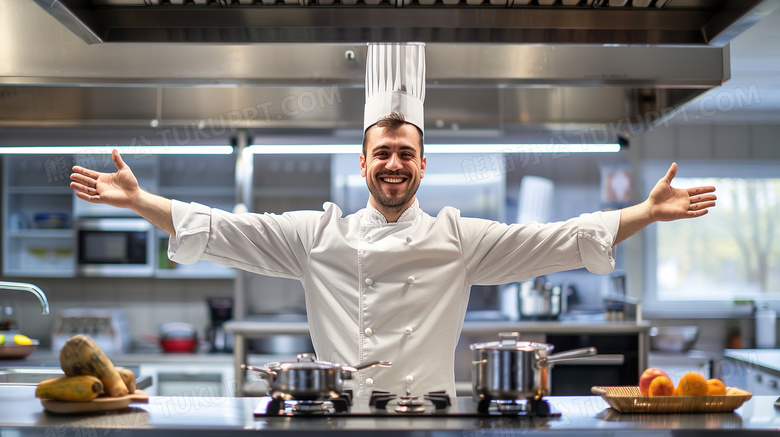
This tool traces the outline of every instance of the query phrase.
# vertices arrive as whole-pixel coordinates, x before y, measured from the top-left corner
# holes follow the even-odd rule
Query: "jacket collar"
[[[385,216],[375,208],[368,201],[366,208],[366,213],[364,216],[364,220],[370,223],[377,223],[386,224],[387,220]],[[415,197],[413,204],[401,214],[397,222],[413,221],[417,217],[419,209],[419,203],[417,198]]]

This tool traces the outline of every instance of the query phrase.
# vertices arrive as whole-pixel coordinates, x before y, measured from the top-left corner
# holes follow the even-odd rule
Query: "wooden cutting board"
[[[41,399],[41,404],[45,410],[53,413],[66,414],[73,414],[108,411],[126,408],[131,404],[136,403],[148,403],[148,394],[140,390],[136,390],[134,393],[119,397],[100,397],[88,402],[83,402],[61,401],[46,399]]]

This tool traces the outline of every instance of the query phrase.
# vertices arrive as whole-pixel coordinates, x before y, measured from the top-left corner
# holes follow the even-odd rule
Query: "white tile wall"
[[[760,125],[752,126],[750,139],[752,159],[780,159],[780,127],[776,126]]]
[[[676,137],[675,135],[676,144],[674,149],[678,159],[710,159],[714,156],[713,139],[713,130],[710,126],[698,125],[693,125],[675,129]]]
[[[751,130],[750,126],[733,126],[729,125],[723,126],[719,125],[713,127],[713,159],[726,159],[745,160],[750,158],[750,134]]]

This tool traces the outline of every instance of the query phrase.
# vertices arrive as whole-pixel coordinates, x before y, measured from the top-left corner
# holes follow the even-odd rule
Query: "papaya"
[[[58,378],[40,382],[36,388],[35,396],[42,399],[49,399],[61,401],[68,401],[87,402],[92,400],[99,396],[103,391],[103,385],[100,379],[91,375],[79,375],[77,376],[65,376]]]
[[[60,365],[66,376],[91,375],[99,378],[103,384],[106,395],[112,397],[126,396],[129,392],[120,374],[105,354],[92,339],[84,335],[79,334],[68,339],[60,351]]]
[[[130,394],[134,393],[136,389],[136,381],[134,373],[130,370],[122,367],[115,367],[117,371],[118,371]]]

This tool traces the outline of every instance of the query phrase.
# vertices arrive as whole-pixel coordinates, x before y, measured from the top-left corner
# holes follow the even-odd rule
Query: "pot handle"
[[[516,345],[520,338],[520,332],[500,332],[498,334],[501,345],[508,345],[506,346]]]
[[[245,364],[241,364],[241,368],[245,370],[261,372],[261,377],[271,376],[275,376],[278,374],[277,373],[271,370],[258,367],[250,366]]]
[[[539,366],[547,366],[548,363],[559,361],[563,361],[581,358],[583,357],[592,356],[597,354],[597,349],[593,347],[584,348],[576,349],[554,354],[547,357],[539,360]]]
[[[380,367],[391,367],[393,363],[385,361],[372,361],[370,362],[362,363],[352,367],[345,366],[342,368],[357,371],[362,370],[368,368],[379,366]]]
[[[388,367],[392,366],[392,362],[380,361],[369,361],[371,362],[362,363],[357,365],[353,367],[349,366],[341,366],[342,379],[352,379],[354,375],[357,371],[376,366],[383,367]]]
[[[297,361],[306,361],[315,362],[316,360],[316,354],[312,353],[301,353],[297,355]]]

